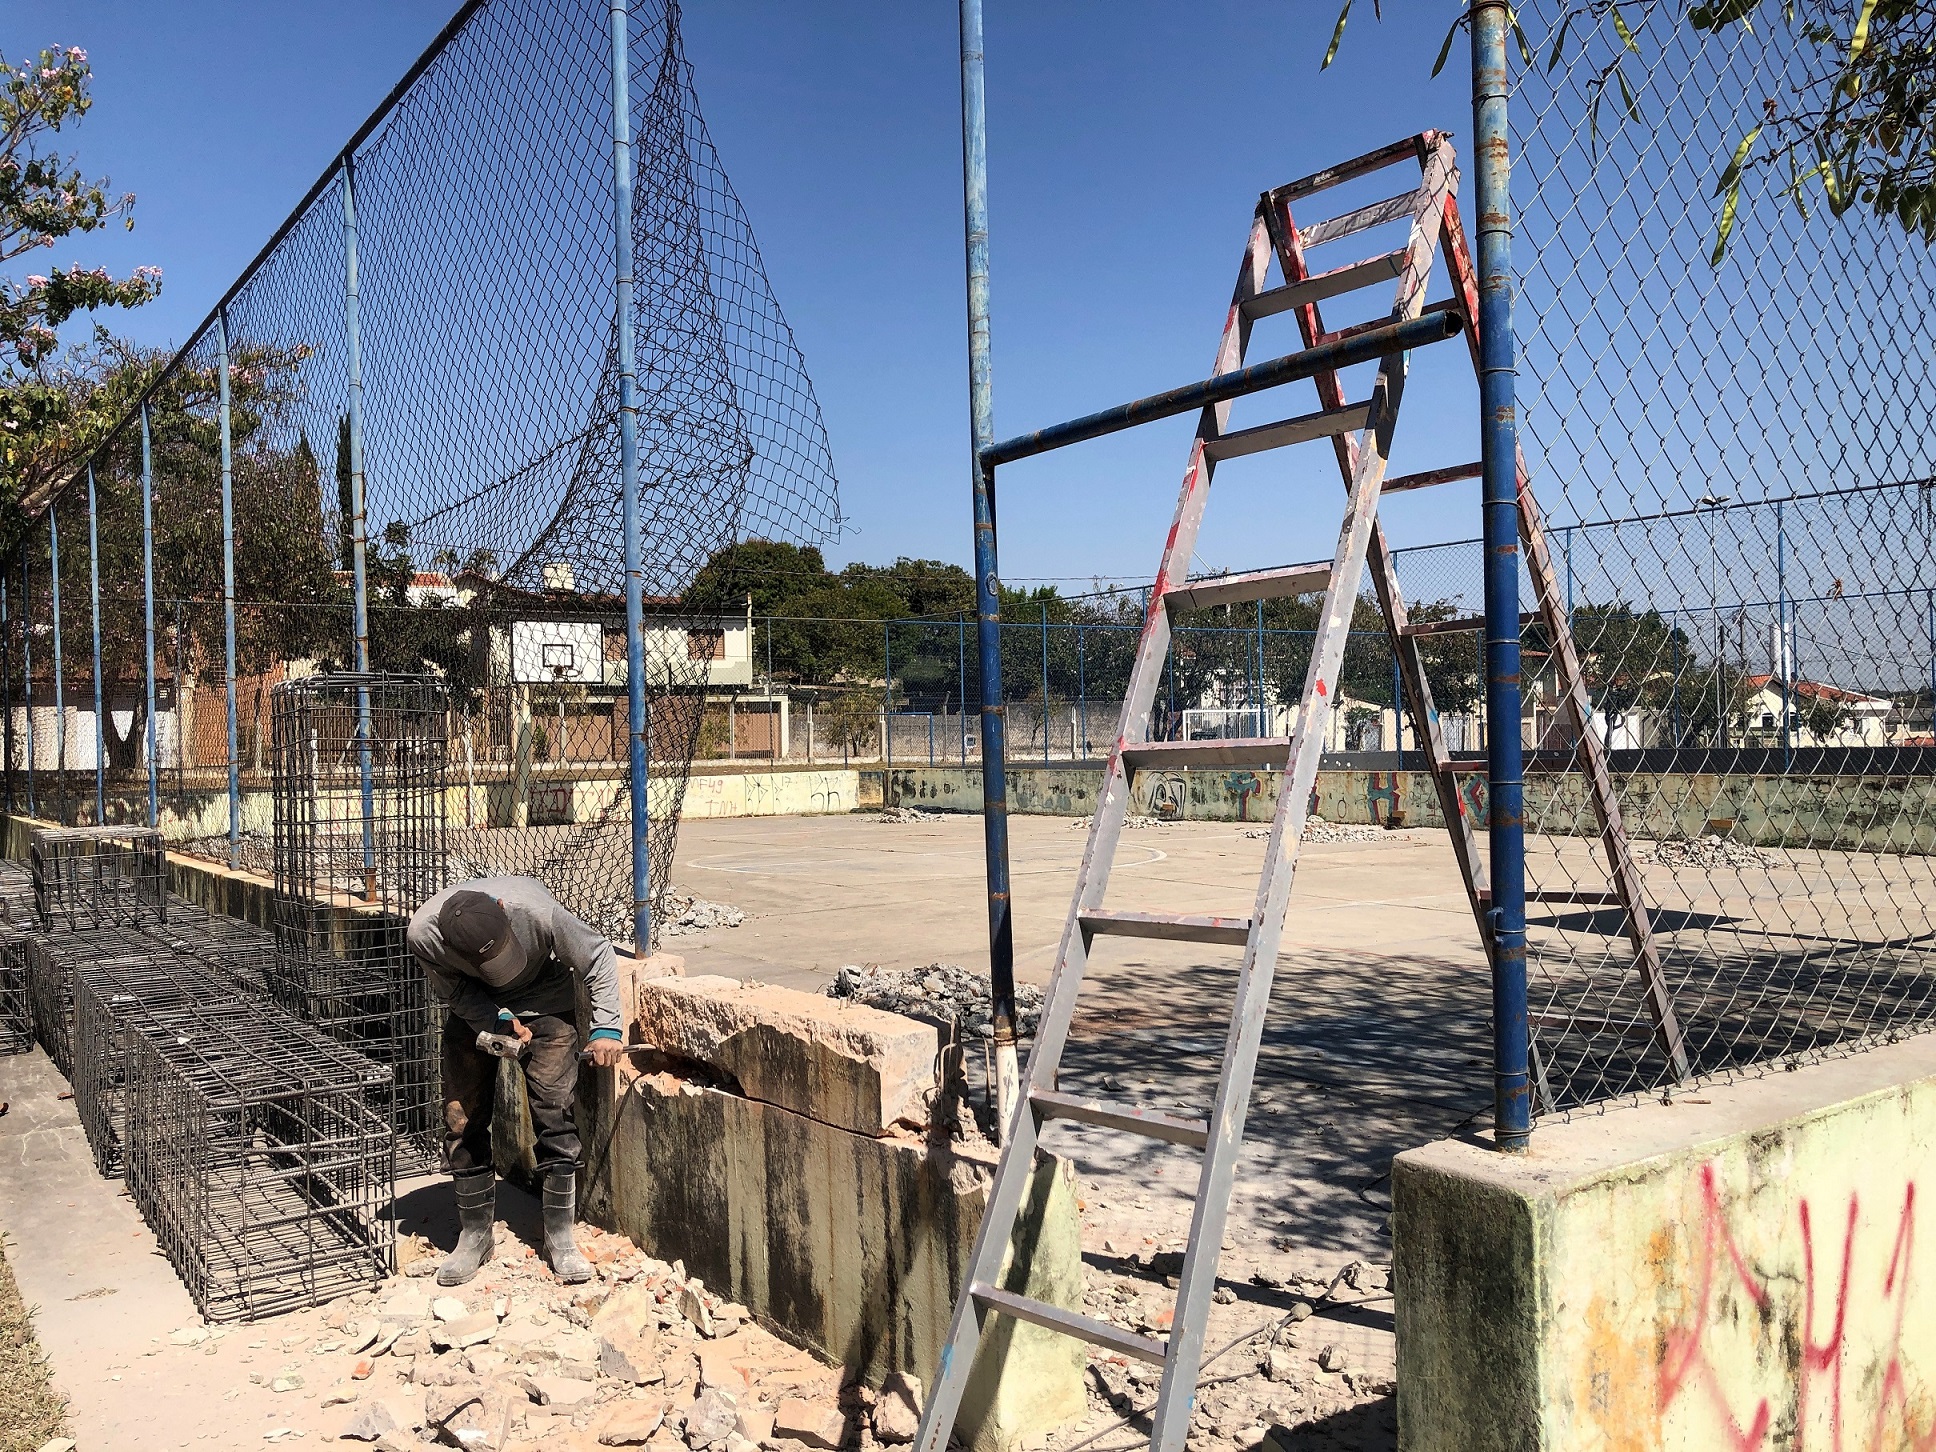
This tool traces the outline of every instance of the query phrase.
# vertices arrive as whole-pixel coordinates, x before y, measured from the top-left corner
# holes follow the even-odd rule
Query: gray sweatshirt
[[[499,1009],[571,1017],[575,1010],[574,973],[583,980],[592,1006],[590,1030],[622,1031],[613,943],[562,906],[540,881],[527,877],[494,877],[457,884],[438,893],[414,913],[408,931],[408,946],[424,967],[432,989],[467,1024],[480,1032],[497,1030]],[[513,936],[523,952],[504,964],[490,963],[481,970],[445,947],[437,918],[450,894],[466,888],[497,898],[506,910]],[[487,972],[503,979],[499,982],[483,976]]]

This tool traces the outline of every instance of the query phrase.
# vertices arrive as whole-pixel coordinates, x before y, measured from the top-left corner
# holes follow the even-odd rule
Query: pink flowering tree
[[[0,277],[0,503],[14,507],[50,486],[64,458],[102,431],[108,420],[90,405],[92,391],[81,385],[88,371],[83,355],[98,344],[99,333],[63,356],[59,329],[73,317],[105,307],[136,307],[154,298],[160,290],[160,270],[144,267],[123,278],[77,263]],[[73,157],[52,145],[52,138],[86,114],[92,103],[89,93],[90,69],[84,50],[72,48],[42,50],[36,58],[14,65],[0,53],[0,262],[11,273],[27,259],[74,235],[101,230],[116,221],[131,229],[133,194],[111,195],[108,180],[87,181]]]

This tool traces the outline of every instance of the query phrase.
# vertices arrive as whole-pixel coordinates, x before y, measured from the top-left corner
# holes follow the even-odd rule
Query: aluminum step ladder
[[[1354,338],[1369,341],[1437,313],[1447,325],[1429,338],[1413,326],[1403,336],[1423,342],[1465,334],[1477,361],[1477,288],[1456,206],[1457,164],[1448,134],[1428,131],[1264,194],[1257,206],[1210,382],[997,446],[984,455],[984,467],[1159,416],[1159,400],[1205,401],[1148,609],[1043,1011],[934,1384],[917,1433],[916,1452],[945,1452],[987,1317],[1009,1316],[1163,1368],[1149,1446],[1162,1452],[1181,1452],[1191,1423],[1207,1317],[1296,860],[1356,601],[1368,566],[1477,925],[1490,956],[1489,895],[1475,830],[1431,698],[1418,641],[1473,622],[1411,624],[1376,513],[1380,495],[1478,476],[1478,464],[1390,478],[1385,476],[1410,354],[1385,351],[1369,398],[1348,401],[1338,374]],[[1168,1340],[1139,1334],[1002,1289],[997,1284],[1044,1123],[1068,1120],[1196,1149],[1203,1157]],[[1243,949],[1217,1092],[1205,1121],[1061,1093],[1057,1077],[1092,941],[1099,936],[1163,939]],[[1277,768],[1285,772],[1250,915],[1244,918],[1115,910],[1103,905],[1136,769]],[[1150,718],[1177,614],[1215,606],[1317,593],[1325,598],[1292,736],[1174,742],[1149,740]],[[1301,442],[1331,440],[1348,494],[1336,550],[1329,562],[1191,579],[1188,574],[1217,462]],[[1623,905],[1657,1035],[1672,1059],[1680,1042],[1605,762],[1589,726],[1591,708],[1521,461],[1520,518],[1541,619],[1554,642],[1562,700],[1575,727],[1617,900]],[[1422,169],[1416,189],[1300,229],[1291,205],[1341,183],[1410,160]],[[1228,431],[1230,401],[1267,371],[1273,381],[1307,377],[1317,385],[1318,412]],[[1409,217],[1409,237],[1399,249],[1319,273],[1306,266],[1308,249]],[[1393,282],[1396,297],[1389,317],[1328,333],[1318,312],[1323,299]],[[1254,322],[1294,312],[1305,352],[1246,369],[1244,360]],[[1425,293],[1440,254],[1456,296],[1427,305]],[[1274,258],[1282,281],[1267,285]]]

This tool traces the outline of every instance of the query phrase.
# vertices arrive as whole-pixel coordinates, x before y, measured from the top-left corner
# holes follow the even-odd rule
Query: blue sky
[[[1357,20],[1336,66],[1317,69],[1336,12],[1331,0],[1174,4],[989,1],[988,61],[997,433],[1014,433],[1200,376],[1207,368],[1255,196],[1262,189],[1428,125],[1470,132],[1462,43],[1437,82],[1426,79],[1453,6],[1412,0]],[[826,416],[851,531],[828,551],[835,562],[912,555],[964,561],[969,553],[956,21],[950,2],[693,0],[684,15],[701,105],[758,236],[775,290],[798,336]],[[9,58],[51,43],[85,46],[96,64],[96,110],[73,135],[85,168],[139,194],[134,233],[81,239],[46,260],[164,268],[163,299],[110,322],[147,344],[181,341],[450,13],[445,0],[332,0],[331,5],[13,0],[0,27]],[[1146,580],[1168,521],[1190,425],[1182,420],[1003,471],[1002,572],[1012,581]],[[1198,557],[1204,569],[1328,556],[1339,497],[1328,449],[1309,447],[1223,474]],[[1474,390],[1456,344],[1420,358],[1393,467],[1420,467],[1476,457]],[[1476,534],[1476,485],[1457,485],[1391,501],[1387,518],[1401,544]],[[1314,408],[1309,391],[1292,389],[1246,421]],[[1291,349],[1289,336],[1260,329],[1253,358]]]

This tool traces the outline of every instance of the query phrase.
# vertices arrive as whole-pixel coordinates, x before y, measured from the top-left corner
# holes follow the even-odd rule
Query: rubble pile
[[[932,822],[941,820],[942,814],[911,806],[896,806],[883,809],[874,820],[883,823],[909,823]]]
[[[1232,1284],[1220,1284],[1214,1292],[1208,1340],[1214,1351],[1205,1365],[1191,1427],[1191,1445],[1280,1452],[1309,1445],[1300,1430],[1306,1422],[1331,1427],[1336,1439],[1319,1443],[1327,1448],[1390,1446],[1379,1434],[1386,1409],[1361,1406],[1391,1396],[1395,1389],[1389,1364],[1367,1365],[1344,1343],[1341,1324],[1321,1314],[1329,1303],[1389,1303],[1389,1269],[1359,1260],[1331,1280],[1297,1275],[1286,1281],[1259,1272],[1251,1281],[1285,1309],[1266,1319]],[[1084,1307],[1091,1317],[1149,1336],[1167,1333],[1183,1258],[1178,1250],[1126,1257],[1127,1273],[1092,1276]],[[1114,1425],[1139,1426],[1156,1404],[1161,1368],[1093,1349],[1087,1367],[1088,1415],[1055,1440],[1054,1446],[1107,1436]],[[1355,1427],[1347,1430],[1340,1415],[1355,1410]]]
[[[1775,867],[1781,865],[1780,858],[1751,846],[1710,833],[1696,838],[1665,839],[1650,843],[1639,844],[1634,850],[1634,859],[1643,864],[1652,863],[1671,868],[1721,869],[1734,870],[1751,867]]]
[[[852,999],[869,1007],[927,1020],[954,1023],[963,1038],[992,1038],[992,1002],[988,978],[956,965],[935,962],[922,969],[900,971],[853,965],[842,966],[826,990],[829,997]],[[1015,991],[1019,1033],[1031,1035],[1040,1017],[1043,993],[1036,985],[1018,984]]]
[[[1332,823],[1317,815],[1311,815],[1306,818],[1302,831],[1301,841],[1309,843],[1385,842],[1406,840],[1403,835],[1376,825]],[[1242,835],[1247,838],[1256,839],[1267,838],[1271,832],[1268,826],[1247,828]]]
[[[746,913],[737,907],[700,898],[669,892],[664,900],[662,932],[669,937],[703,931],[718,927],[739,927],[745,919]]]
[[[1142,830],[1173,825],[1177,819],[1133,814],[1125,817],[1123,825],[1125,830]],[[1086,830],[1091,825],[1093,818],[1089,815],[1072,820],[1071,828]]]
[[[913,1439],[923,1389],[912,1377],[892,1377],[881,1391],[843,1384],[842,1373],[754,1325],[744,1307],[725,1302],[683,1269],[643,1255],[627,1238],[579,1226],[580,1245],[599,1271],[594,1283],[563,1285],[502,1222],[497,1226],[497,1256],[469,1285],[445,1291],[431,1280],[441,1255],[417,1237],[404,1236],[405,1278],[327,1307],[318,1332],[280,1338],[253,1382],[291,1396],[291,1415],[300,1420],[304,1399],[323,1411],[322,1439],[394,1452],[446,1446],[493,1452],[650,1447],[666,1452],[781,1452],[902,1444]],[[217,1340],[262,1329],[190,1325],[171,1334],[172,1346],[213,1351]],[[264,1434],[265,1442],[302,1437],[299,1422]]]

